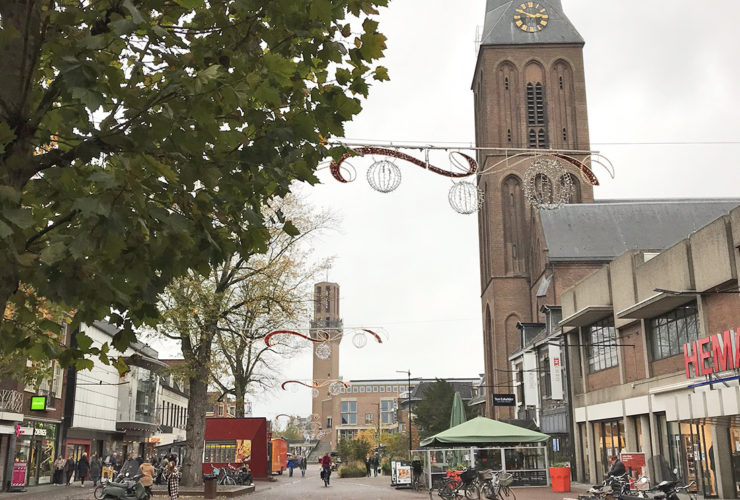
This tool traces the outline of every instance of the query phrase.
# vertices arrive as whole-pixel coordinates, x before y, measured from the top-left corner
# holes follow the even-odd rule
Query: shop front
[[[51,483],[53,474],[53,462],[59,453],[58,443],[60,422],[56,421],[27,420],[23,421],[22,425],[18,428],[15,446],[14,467],[14,476],[19,477],[23,475],[23,464],[25,464],[25,485],[32,486]]]

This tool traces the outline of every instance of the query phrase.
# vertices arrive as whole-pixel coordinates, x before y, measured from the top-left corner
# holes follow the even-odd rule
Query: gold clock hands
[[[522,10],[518,9],[516,9],[515,12],[523,14],[529,17],[535,18],[536,17],[541,17],[541,14],[532,14]]]

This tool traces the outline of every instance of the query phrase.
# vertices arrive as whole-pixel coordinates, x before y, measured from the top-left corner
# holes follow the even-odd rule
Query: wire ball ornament
[[[382,193],[389,193],[398,188],[401,182],[401,172],[399,167],[394,163],[388,160],[383,159],[375,162],[367,169],[367,180],[371,187],[375,190]]]
[[[550,210],[559,208],[570,201],[573,190],[573,181],[565,166],[559,159],[551,157],[539,157],[532,161],[524,174],[524,196],[534,208]]]
[[[316,357],[320,359],[324,360],[328,359],[331,355],[331,346],[326,343],[321,343],[316,347],[315,352]]]
[[[353,344],[356,348],[360,349],[366,346],[367,342],[367,338],[364,332],[358,332],[353,336],[352,341]]]
[[[448,199],[451,206],[457,213],[467,215],[472,214],[478,211],[482,206],[484,199],[483,192],[471,182],[467,181],[462,181],[454,184],[449,190]]]
[[[313,398],[318,398],[320,392],[318,388],[313,388],[311,392]]]
[[[332,396],[336,396],[340,394],[342,388],[342,384],[336,383],[337,382],[333,383],[329,386],[329,394]]]

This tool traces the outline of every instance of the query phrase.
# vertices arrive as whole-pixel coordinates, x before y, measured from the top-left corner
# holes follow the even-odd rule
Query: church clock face
[[[522,3],[515,10],[513,20],[516,27],[525,32],[533,33],[543,30],[547,25],[549,21],[549,15],[547,9],[539,3],[530,1]]]

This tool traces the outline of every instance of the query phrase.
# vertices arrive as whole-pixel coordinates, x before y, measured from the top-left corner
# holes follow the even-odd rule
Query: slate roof
[[[548,24],[543,30],[532,33],[525,32],[515,26],[514,21],[515,10],[519,8],[523,0],[510,1],[504,0],[487,0],[484,26],[481,39],[481,45],[512,45],[566,43],[584,44],[584,40],[564,13],[560,0],[536,0],[541,6],[547,9],[549,17]]]
[[[676,199],[654,200],[602,200],[592,203],[566,205],[556,210],[540,210],[540,216],[550,261],[609,261],[628,250],[636,249],[653,250],[663,250],[685,238],[694,232],[740,205],[739,199]]]

